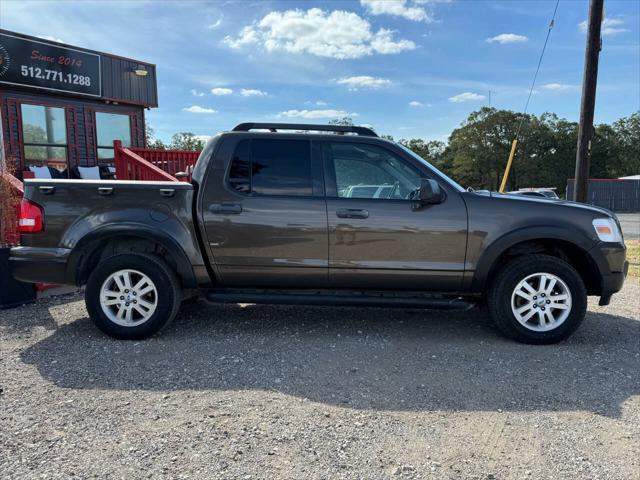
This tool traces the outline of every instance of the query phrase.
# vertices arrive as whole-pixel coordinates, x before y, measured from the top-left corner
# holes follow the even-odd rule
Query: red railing
[[[3,171],[0,175],[0,180],[3,184],[1,190],[4,198],[0,199],[1,202],[6,202],[3,206],[3,218],[0,218],[0,246],[7,246],[18,245],[20,238],[17,226],[17,211],[19,207],[20,201],[24,193],[22,182],[12,175]]]
[[[174,150],[166,150],[135,148],[130,148],[131,151],[143,158],[157,167],[182,181],[191,181],[191,174],[200,154],[200,151]]]
[[[191,181],[191,175],[200,152],[196,151],[168,150],[161,150],[138,148],[128,148],[122,147],[121,141],[114,141],[116,176],[117,180]]]
[[[132,180],[155,181],[178,181],[178,179],[146,160],[129,149],[122,147],[121,141],[116,140],[114,143],[114,149],[116,176],[117,180]]]

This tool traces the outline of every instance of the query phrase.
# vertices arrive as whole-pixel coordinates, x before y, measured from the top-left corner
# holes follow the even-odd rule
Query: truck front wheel
[[[141,339],[149,337],[163,329],[175,316],[180,305],[181,292],[178,280],[172,270],[159,258],[148,254],[132,253],[116,255],[101,261],[90,276],[85,291],[85,301],[90,317],[99,329],[110,336],[120,339]]]
[[[579,274],[570,264],[556,257],[536,254],[518,257],[510,261],[496,276],[489,291],[487,300],[490,313],[499,330],[507,336],[521,342],[533,344],[552,344],[566,339],[580,326],[586,313],[587,295],[584,284]]]

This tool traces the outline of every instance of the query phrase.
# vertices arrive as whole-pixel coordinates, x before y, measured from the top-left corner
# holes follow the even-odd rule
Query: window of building
[[[310,141],[301,140],[257,139],[251,142],[247,140],[242,141],[238,144],[234,153],[229,173],[229,185],[239,192],[260,195],[279,195],[312,196],[312,188]]]
[[[334,168],[338,197],[343,198],[390,199],[408,199],[412,193],[420,187],[421,179],[419,172],[400,158],[385,149],[376,146],[353,143],[336,142],[329,145],[330,160]]]
[[[114,161],[114,151],[113,144],[114,140],[121,140],[123,147],[130,147],[132,143],[131,136],[131,128],[129,115],[108,113],[104,112],[96,112],[97,151],[98,159],[98,163],[102,165],[112,165]]]
[[[51,107],[39,105],[21,104],[22,131],[24,150],[24,164],[25,168],[34,167],[50,167],[60,173],[67,170],[67,139],[65,115],[65,108]]]

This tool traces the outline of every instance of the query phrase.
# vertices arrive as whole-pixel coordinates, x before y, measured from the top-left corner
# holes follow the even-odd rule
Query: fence
[[[126,148],[122,146],[121,141],[114,141],[116,178],[120,180],[174,181],[191,181],[191,175],[200,152],[196,151],[172,150],[161,150],[137,148]]]
[[[178,178],[181,180],[191,181],[191,174],[200,154],[200,151],[174,150],[166,150],[135,148],[128,149],[138,155],[157,167],[175,177],[184,174],[185,178]]]
[[[640,180],[632,179],[590,179],[588,190],[588,203],[597,206],[603,207],[616,212],[640,212]],[[569,178],[567,184],[567,198],[572,200],[574,193],[575,179]]]

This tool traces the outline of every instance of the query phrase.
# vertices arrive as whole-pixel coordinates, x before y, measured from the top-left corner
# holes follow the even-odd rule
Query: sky
[[[147,120],[158,137],[166,141],[175,133],[188,131],[205,137],[247,121],[322,123],[345,116],[397,138],[445,139],[471,112],[485,106],[523,111],[556,0],[389,0],[277,1],[58,1],[0,0],[0,27],[152,63],[157,66],[160,107],[147,112]],[[640,110],[640,0],[606,0],[595,123],[609,123]],[[588,0],[561,0],[529,108],[529,113],[553,112],[574,122],[579,118]]]

